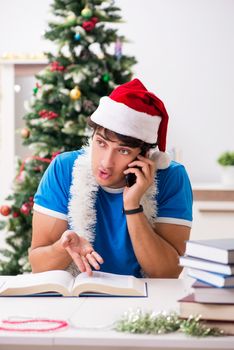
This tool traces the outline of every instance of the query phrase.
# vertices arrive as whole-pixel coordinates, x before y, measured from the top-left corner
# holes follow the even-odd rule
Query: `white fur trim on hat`
[[[168,168],[171,162],[171,158],[169,154],[170,153],[158,151],[153,151],[150,155],[150,159],[154,161],[155,161],[156,165],[156,169],[164,169]]]
[[[153,116],[146,113],[137,111],[131,108],[124,104],[113,100],[107,96],[105,96],[100,99],[100,103],[98,107],[95,112],[91,116],[91,120],[97,124],[117,133],[124,135],[133,137],[141,140],[148,143],[156,143],[159,125],[161,121],[161,116]]]

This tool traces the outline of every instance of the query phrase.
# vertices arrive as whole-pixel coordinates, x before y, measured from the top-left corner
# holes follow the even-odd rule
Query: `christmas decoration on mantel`
[[[0,56],[0,60],[5,61],[42,61],[46,60],[46,58],[45,54],[41,53],[19,53],[7,52]]]
[[[132,67],[136,62],[135,58],[124,54],[125,37],[119,34],[111,23],[118,23],[122,22],[119,8],[115,6],[115,0],[69,0],[53,0],[51,6],[55,20],[49,23],[49,28],[45,33],[45,38],[55,43],[57,49],[44,55],[5,53],[1,60],[10,61],[29,61],[44,60],[49,63],[41,72],[36,75],[36,83],[32,93],[32,98],[27,107],[27,112],[24,117],[25,123],[20,132],[23,143],[31,152],[32,156],[28,158],[19,160],[12,192],[4,203],[0,203],[2,217],[5,219],[0,224],[0,228],[5,223],[5,228],[8,233],[6,240],[9,248],[0,251],[5,258],[0,262],[0,274],[12,275],[31,270],[28,261],[28,249],[31,243],[32,223],[32,210],[33,198],[38,186],[41,177],[53,158],[59,152],[70,151],[80,148],[86,141],[91,132],[87,128],[86,119],[97,107],[100,97],[107,95],[118,85],[129,81],[132,77]]]

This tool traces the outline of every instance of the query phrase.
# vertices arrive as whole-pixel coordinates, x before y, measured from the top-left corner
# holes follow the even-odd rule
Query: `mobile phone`
[[[135,184],[136,180],[136,175],[134,173],[130,173],[126,175],[125,176],[126,186],[129,187],[130,187]],[[148,157],[155,162],[157,162],[158,157],[158,153],[157,151],[152,153],[150,153],[152,154]],[[146,154],[142,152],[141,151],[140,155],[145,156],[146,156]],[[137,168],[141,170],[142,168],[137,166],[133,168]],[[138,160],[137,158],[134,160]]]
[[[126,186],[129,187],[130,187],[134,185],[136,181],[136,175],[134,173],[130,173],[125,175]],[[141,169],[142,168],[137,166],[133,168]],[[137,158],[134,160],[138,160]],[[139,154],[143,155],[142,153]]]
[[[136,175],[134,173],[130,173],[125,175],[126,186],[129,187],[133,186],[135,184],[136,180]]]

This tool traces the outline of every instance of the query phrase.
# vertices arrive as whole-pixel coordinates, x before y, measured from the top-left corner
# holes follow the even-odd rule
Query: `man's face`
[[[111,138],[112,141],[107,140],[104,135],[103,129],[98,129],[95,133],[93,138],[92,149],[92,168],[93,174],[98,184],[102,186],[115,188],[119,188],[125,186],[125,180],[123,172],[125,170],[128,168],[128,164],[132,162],[137,156],[141,150],[140,148],[133,148],[123,145],[123,143],[113,135]]]

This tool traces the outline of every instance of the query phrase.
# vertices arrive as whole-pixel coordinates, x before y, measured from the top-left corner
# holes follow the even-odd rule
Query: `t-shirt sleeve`
[[[191,227],[192,225],[192,207],[193,199],[192,190],[189,178],[187,173],[183,165],[176,163],[168,169],[161,170],[158,175],[158,185],[157,204],[158,208],[157,217],[157,222],[169,223],[188,226]]]
[[[34,197],[34,210],[45,214],[65,220],[67,220],[69,193],[71,181],[72,173],[72,169],[73,163],[68,159],[70,158],[68,154],[64,153],[65,154],[58,155],[51,163],[45,172],[41,180],[38,188],[36,193]]]

